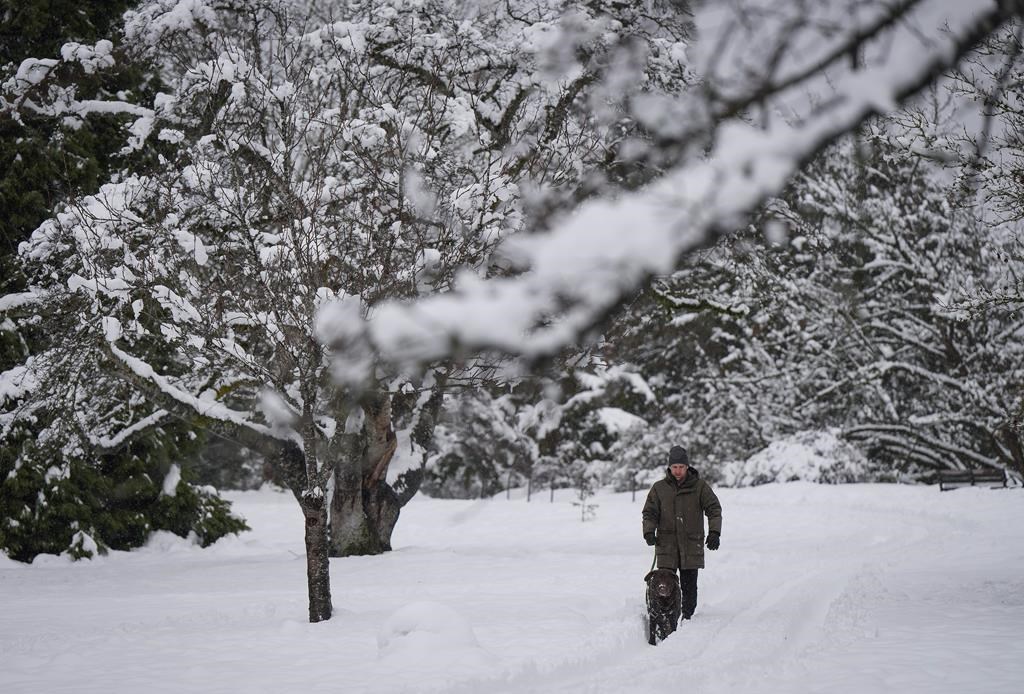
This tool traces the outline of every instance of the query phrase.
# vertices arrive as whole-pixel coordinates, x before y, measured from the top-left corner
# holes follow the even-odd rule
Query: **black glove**
[[[653,547],[656,543],[656,535],[654,531],[650,531],[652,532],[645,533],[643,537],[648,545]]]
[[[719,549],[720,545],[720,534],[716,532],[711,532],[708,536],[706,541],[706,545],[708,549],[713,551]]]

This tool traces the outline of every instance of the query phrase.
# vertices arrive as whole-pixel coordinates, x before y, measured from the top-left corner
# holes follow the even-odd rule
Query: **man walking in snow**
[[[673,446],[669,453],[669,464],[665,478],[655,483],[649,492],[642,513],[643,536],[648,545],[656,547],[657,568],[679,570],[682,599],[682,619],[690,619],[696,607],[698,569],[704,568],[704,515],[708,518],[707,548],[714,551],[719,548],[722,523],[721,504],[709,484],[700,478],[698,471],[690,466],[687,452],[682,446]]]

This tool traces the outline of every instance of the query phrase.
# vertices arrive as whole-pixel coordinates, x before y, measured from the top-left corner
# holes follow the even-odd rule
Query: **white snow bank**
[[[449,606],[430,601],[418,601],[403,606],[388,618],[382,626],[377,638],[378,646],[382,655],[395,654],[403,654],[410,650],[442,650],[449,647],[464,647],[477,648],[479,645],[468,620]]]
[[[0,570],[6,571],[19,570],[17,569],[27,568],[25,564],[9,558],[6,553],[0,551]]]
[[[401,607],[383,623],[377,637],[380,658],[399,662],[429,664],[427,669],[437,672],[444,672],[455,666],[474,669],[478,667],[485,671],[495,663],[495,659],[480,647],[470,622],[462,615],[450,606],[435,601],[417,601]]]
[[[169,531],[156,531],[150,537],[142,549],[136,550],[142,554],[150,553],[160,554],[192,553],[201,550],[198,539],[194,533],[190,533],[188,537],[184,538]]]

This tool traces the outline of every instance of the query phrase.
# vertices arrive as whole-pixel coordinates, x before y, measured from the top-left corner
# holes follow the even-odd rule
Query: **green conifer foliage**
[[[79,559],[110,550],[128,550],[143,545],[154,531],[167,530],[206,546],[226,534],[248,529],[214,490],[192,484],[193,467],[205,440],[189,422],[163,424],[109,452],[84,445],[85,436],[53,437],[52,421],[70,414],[48,406],[27,412],[18,394],[0,392],[0,550],[17,560],[30,561],[40,553],[63,554]],[[156,156],[148,147],[127,157],[121,155],[131,118],[123,114],[95,113],[72,119],[11,102],[0,111],[0,275],[0,296],[25,290],[27,283],[15,258],[19,244],[63,202],[79,194],[94,192],[116,170],[143,170]],[[46,85],[73,86],[77,95],[108,99],[118,94],[127,98],[154,94],[161,84],[153,68],[120,50],[119,31],[122,13],[136,3],[129,0],[82,2],[75,0],[28,0],[16,3],[5,0],[0,3],[0,84],[11,78],[25,59],[60,58],[62,46],[72,41],[89,46],[103,39],[113,42],[113,65],[91,71],[66,60],[47,78]],[[0,314],[0,375],[47,351],[53,325],[16,307]],[[163,487],[174,465],[182,467],[181,479],[172,490]],[[124,398],[113,392],[111,409]],[[97,379],[105,366],[94,364]],[[63,384],[46,384],[50,390]]]
[[[0,218],[0,255],[14,254],[18,244],[50,214],[56,204],[76,192],[95,190],[102,176],[110,171],[122,139],[118,134],[124,118],[88,116],[84,127],[38,113],[0,111],[0,208],[5,212]],[[24,59],[58,57],[62,45],[71,41],[89,43],[111,37],[123,11],[134,3],[128,0],[111,0],[107,2],[76,2],[72,0],[33,0],[15,3],[6,0],[0,4],[0,73],[5,79],[14,73]],[[152,81],[139,66],[122,61],[114,69],[89,75],[67,68],[58,78],[63,81],[73,81],[82,93],[145,90]],[[3,273],[6,281],[13,276],[9,273]]]
[[[168,531],[183,537],[190,537],[204,548],[227,534],[248,530],[244,521],[230,513],[230,504],[217,496],[214,489],[191,484],[189,465],[184,466],[179,480],[176,461],[187,461],[199,451],[203,442],[187,424],[170,424],[140,438],[113,454],[66,456],[55,441],[42,445],[23,435],[20,448],[5,445],[0,450],[0,549],[18,561],[30,561],[39,554],[66,554],[78,560],[111,550],[130,550],[143,545],[154,531]]]

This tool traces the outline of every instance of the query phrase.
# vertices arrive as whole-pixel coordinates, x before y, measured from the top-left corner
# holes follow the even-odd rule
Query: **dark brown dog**
[[[645,576],[645,581],[647,585],[646,598],[648,612],[649,644],[655,645],[674,632],[678,624],[681,613],[681,597],[678,577],[675,571],[667,569],[654,569]]]

